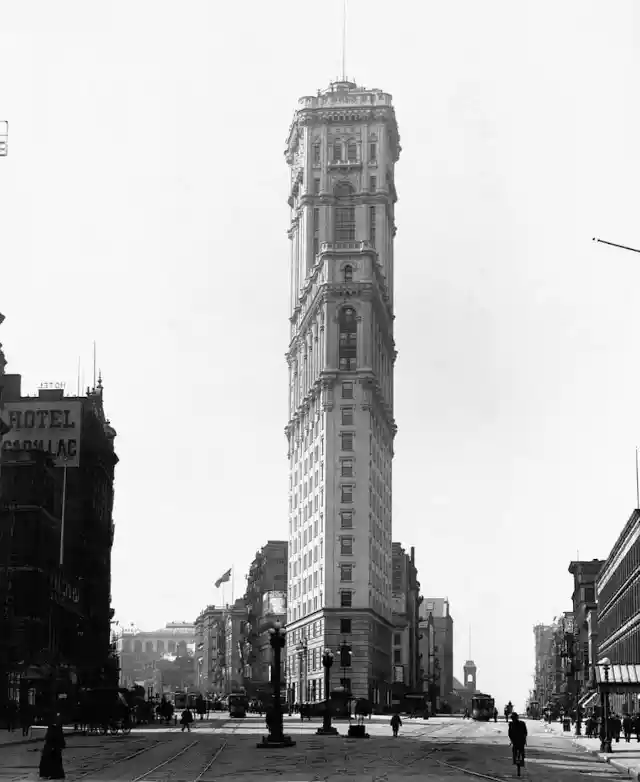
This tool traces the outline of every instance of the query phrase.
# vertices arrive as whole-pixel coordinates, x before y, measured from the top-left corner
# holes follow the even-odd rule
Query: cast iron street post
[[[298,654],[299,670],[299,675],[298,679],[299,687],[299,701],[300,713],[302,713],[302,708],[303,704],[306,700],[306,672],[307,650],[307,639],[303,638],[296,646],[296,650]]]
[[[605,656],[598,664],[604,668],[605,687],[603,689],[602,699],[603,709],[603,737],[601,741],[601,752],[612,753],[612,746],[610,730],[609,715],[609,703],[608,690],[610,659]]]
[[[272,671],[271,675],[273,687],[273,709],[269,721],[269,735],[263,738],[262,742],[257,744],[257,748],[278,748],[295,746],[296,742],[292,740],[290,736],[285,736],[283,732],[283,719],[281,699],[281,652],[285,645],[285,631],[277,621],[269,630],[270,644],[273,650]]]
[[[322,664],[324,668],[325,709],[323,716],[323,726],[317,730],[317,735],[338,735],[338,731],[331,723],[330,700],[330,673],[334,658],[332,651],[328,648],[325,648],[322,658]]]

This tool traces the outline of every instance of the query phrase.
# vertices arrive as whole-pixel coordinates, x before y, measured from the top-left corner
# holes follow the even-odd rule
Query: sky
[[[592,242],[593,236],[639,248],[640,106],[637,100],[640,42],[638,7],[632,2],[398,1],[349,0],[346,73],[363,85],[392,93],[404,149],[396,169],[396,423],[392,538],[414,547],[424,596],[448,596],[455,625],[455,676],[470,652],[478,667],[478,686],[503,702],[522,704],[533,681],[533,626],[571,608],[571,559],[605,558],[636,504],[635,447],[640,441],[640,328],[636,314],[640,255]],[[212,582],[233,565],[237,598],[256,549],[287,534],[287,468],[284,429],[287,420],[288,172],[282,151],[297,100],[336,79],[341,70],[342,2],[127,2],[3,1],[0,40],[0,119],[9,120],[9,156],[0,159],[0,311],[7,315],[0,332],[10,371],[23,374],[23,391],[34,393],[42,381],[64,381],[74,393],[80,356],[84,387],[92,382],[92,344],[104,379],[106,411],[118,433],[112,601],[120,620],[150,630],[177,619],[193,620],[205,604],[222,601]]]

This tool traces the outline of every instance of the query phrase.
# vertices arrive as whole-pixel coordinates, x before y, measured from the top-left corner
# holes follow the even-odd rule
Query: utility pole
[[[603,240],[599,238],[593,237],[592,241],[604,244],[633,252],[640,253],[640,249],[638,249],[623,245]]]

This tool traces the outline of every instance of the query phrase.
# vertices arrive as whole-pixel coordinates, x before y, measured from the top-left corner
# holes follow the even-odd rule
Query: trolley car
[[[235,717],[242,718],[246,717],[248,705],[248,696],[244,693],[231,693],[228,699],[230,717]]]
[[[474,721],[487,721],[494,718],[495,701],[494,698],[486,694],[478,693],[472,697],[472,704],[471,715]]]

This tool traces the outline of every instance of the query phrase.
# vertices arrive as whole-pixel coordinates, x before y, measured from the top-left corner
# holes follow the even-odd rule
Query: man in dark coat
[[[526,724],[520,720],[517,713],[511,712],[511,722],[509,726],[508,733],[512,746],[513,764],[516,764],[516,758],[519,751],[522,755],[523,765],[524,763],[524,752],[528,734]]]

